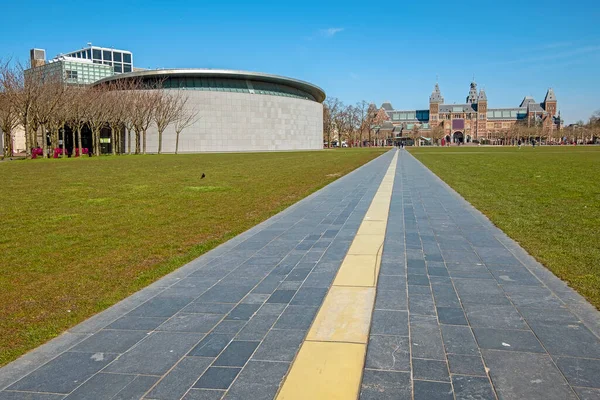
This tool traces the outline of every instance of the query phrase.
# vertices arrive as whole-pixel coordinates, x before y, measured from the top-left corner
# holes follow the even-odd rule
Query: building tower
[[[552,88],[549,88],[546,94],[544,101],[543,108],[548,114],[544,121],[544,126],[548,128],[553,128],[554,118],[557,113],[557,100],[554,92]]]
[[[477,138],[487,137],[487,105],[488,103],[486,94],[483,87],[479,92],[477,100]]]
[[[429,123],[432,129],[433,128],[439,125],[439,105],[444,103],[444,99],[441,94],[438,83],[436,83],[433,91],[430,97],[429,118]]]
[[[476,104],[477,102],[478,97],[477,90],[477,85],[473,80],[470,85],[470,89],[469,94],[466,99],[466,103],[469,104]]]

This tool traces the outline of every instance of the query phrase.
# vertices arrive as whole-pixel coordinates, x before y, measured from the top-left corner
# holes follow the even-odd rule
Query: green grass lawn
[[[565,281],[598,308],[600,307],[600,147],[567,146],[551,146],[531,148],[493,147],[411,148],[411,153],[487,216],[494,223],[561,279]]]
[[[106,308],[221,243],[255,225],[384,152],[384,149],[345,149],[332,151],[276,153],[130,156],[53,160],[12,161],[0,163],[0,338],[0,366],[64,331],[69,327]]]

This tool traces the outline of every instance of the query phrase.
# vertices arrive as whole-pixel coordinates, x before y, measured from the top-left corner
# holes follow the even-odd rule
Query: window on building
[[[103,53],[103,60],[106,61],[112,61],[112,55],[111,51],[104,50]]]
[[[86,57],[87,59],[91,59],[92,58],[91,55],[91,51],[92,50],[88,49],[86,51]]]
[[[77,80],[78,76],[78,72],[73,70],[67,70],[65,71],[66,75],[66,79],[69,80]]]
[[[437,121],[438,117],[436,115],[432,115],[432,118],[431,118],[433,121]]]
[[[123,62],[131,64],[132,63],[131,58],[131,54],[129,53],[123,53]]]
[[[132,70],[132,68],[130,64],[123,64],[123,72],[128,73],[126,72],[131,72]]]
[[[481,113],[483,114],[479,114],[479,118],[480,120],[484,120],[485,118],[485,114]]]
[[[122,64],[119,63],[115,63],[114,66],[114,72],[117,73],[122,73]]]
[[[95,60],[101,60],[101,51],[98,49],[93,49],[92,53],[94,61]]]
[[[122,53],[118,52],[113,52],[113,61],[118,62],[122,62]]]

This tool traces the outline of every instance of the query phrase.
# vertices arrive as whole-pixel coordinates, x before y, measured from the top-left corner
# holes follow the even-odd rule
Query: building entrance
[[[464,136],[462,132],[458,131],[453,133],[453,142],[456,143],[464,143]]]

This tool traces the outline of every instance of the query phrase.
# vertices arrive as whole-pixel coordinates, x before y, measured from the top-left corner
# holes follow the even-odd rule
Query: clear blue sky
[[[526,94],[541,102],[548,87],[555,89],[562,115],[567,123],[586,118],[600,107],[600,8],[597,0],[559,1],[473,1],[391,2],[311,1],[192,1],[188,2],[144,1],[106,1],[100,2],[24,0],[3,2],[2,11],[7,16],[0,25],[0,58],[12,57],[26,62],[29,48],[46,48],[48,57],[83,47],[89,42],[101,46],[127,49],[133,52],[135,66],[148,68],[183,67],[224,68],[266,72],[303,79],[321,86],[328,94],[350,104],[365,99],[380,104],[388,99],[398,109],[427,108],[429,96],[438,74],[441,89],[447,103],[464,102],[473,74],[479,85],[485,87],[491,108],[517,106]]]

